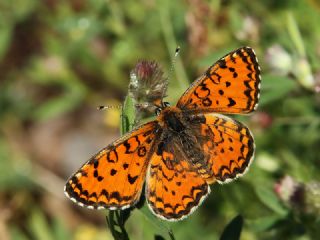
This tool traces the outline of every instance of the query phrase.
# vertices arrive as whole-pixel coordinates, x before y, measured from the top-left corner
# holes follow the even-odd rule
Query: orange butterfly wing
[[[204,169],[200,169],[199,172],[207,181],[209,183],[216,180],[220,183],[229,182],[244,174],[248,168],[252,160],[254,153],[254,140],[248,128],[241,123],[226,116],[219,114],[213,114],[204,115],[200,114],[193,117],[193,127],[197,141],[200,145],[206,157],[206,166]],[[201,122],[201,124],[197,126],[196,122]]]
[[[165,220],[173,221],[182,220],[192,213],[201,203],[210,192],[210,188],[206,182],[190,164],[187,159],[182,159],[180,155],[172,144],[166,146],[162,153],[155,153],[151,159],[150,166],[147,174],[146,183],[146,198],[150,209],[155,215]]]
[[[157,138],[158,124],[156,120],[145,124],[106,147],[94,156],[77,171],[67,182],[65,188],[65,192],[68,197],[79,205],[94,209],[100,209],[104,208],[115,209],[125,209],[135,204],[139,199],[145,178],[146,172],[153,149]]]
[[[176,106],[185,111],[200,112],[241,113],[249,113],[255,109],[259,98],[260,76],[260,69],[253,49],[245,47],[235,50],[219,60],[206,71],[204,75],[194,82],[191,86],[182,96]]]

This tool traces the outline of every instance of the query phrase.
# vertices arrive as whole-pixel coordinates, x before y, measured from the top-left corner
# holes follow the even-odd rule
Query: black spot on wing
[[[230,107],[234,106],[236,103],[232,98],[228,98],[229,102],[230,103],[226,106]]]
[[[133,177],[129,174],[128,175],[128,180],[131,185],[134,184],[138,177],[138,175]]]
[[[112,176],[114,176],[117,172],[117,170],[113,169],[111,169],[110,174]]]

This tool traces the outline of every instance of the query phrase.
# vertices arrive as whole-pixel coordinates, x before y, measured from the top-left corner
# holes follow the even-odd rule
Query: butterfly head
[[[170,107],[170,103],[168,102],[164,102],[160,101],[162,102],[158,105],[156,105],[155,113],[158,117],[160,115],[163,110],[169,107]]]
[[[178,108],[174,106],[171,106],[167,105],[169,103],[163,103],[166,104],[164,107],[160,108],[157,112],[158,117],[157,118],[158,122],[163,128],[174,131],[175,132],[180,132],[184,130],[185,130],[185,122],[182,111]]]

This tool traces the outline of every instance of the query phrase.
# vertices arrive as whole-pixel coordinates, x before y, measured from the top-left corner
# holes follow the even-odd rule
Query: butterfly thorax
[[[161,126],[166,129],[179,133],[179,132],[183,132],[186,128],[186,123],[184,123],[183,119],[182,112],[179,108],[175,107],[167,107],[163,109],[158,117],[158,121]]]

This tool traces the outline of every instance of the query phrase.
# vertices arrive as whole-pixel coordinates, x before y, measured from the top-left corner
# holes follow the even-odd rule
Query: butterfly
[[[255,110],[258,102],[260,89],[260,69],[255,53],[251,47],[242,47],[228,54],[209,67],[206,72],[191,85],[180,98],[175,106],[169,106],[163,102],[158,108],[156,119],[141,125],[101,150],[82,166],[75,174],[70,177],[65,186],[65,194],[73,201],[79,205],[92,209],[100,209],[121,210],[134,206],[139,200],[143,190],[150,210],[157,216],[164,220],[173,221],[184,219],[192,213],[210,193],[210,183],[227,183],[244,174],[248,169],[253,159],[255,147],[253,137],[249,130],[245,125],[222,114],[246,114]]]

